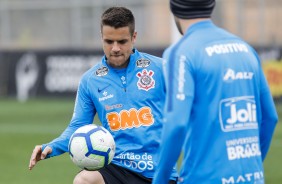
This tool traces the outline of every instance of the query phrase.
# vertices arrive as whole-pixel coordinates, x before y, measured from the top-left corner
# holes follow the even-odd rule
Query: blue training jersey
[[[272,97],[261,67],[259,59],[253,48],[239,38],[217,27],[209,19],[192,25],[178,43],[168,48],[164,53],[165,65],[165,79],[167,87],[167,95],[165,109],[165,119],[161,151],[160,157],[161,161],[155,175],[154,184],[166,184],[173,166],[183,147],[183,160],[180,173],[179,183],[190,184],[233,184],[237,183],[264,184],[263,162],[268,150],[277,120],[277,115]]]
[[[97,64],[84,74],[79,84],[73,116],[69,125],[63,133],[58,138],[47,144],[43,145],[43,149],[48,145],[53,149],[52,153],[46,157],[56,156],[68,151],[68,142],[73,132],[78,128],[84,125],[91,124],[96,113],[96,111],[103,126],[110,131],[114,138],[116,145],[116,152],[114,157],[112,163],[139,173],[148,178],[152,178],[157,164],[157,153],[159,148],[162,126],[163,111],[165,98],[165,91],[164,78],[162,68],[162,59],[148,54],[139,52],[134,48],[134,53],[130,55],[130,60],[127,69],[114,69],[107,65],[105,56],[103,57],[102,62]],[[178,175],[175,169],[171,175],[171,179],[175,179]]]

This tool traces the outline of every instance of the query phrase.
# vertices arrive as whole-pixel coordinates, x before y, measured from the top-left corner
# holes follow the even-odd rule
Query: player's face
[[[137,33],[135,31],[133,35],[130,34],[129,27],[124,27],[115,29],[114,27],[107,26],[103,26],[101,31],[102,37],[103,49],[105,54],[107,58],[107,62],[111,67],[118,68],[123,68],[127,67],[129,60],[128,60],[132,52],[133,46],[135,42]]]

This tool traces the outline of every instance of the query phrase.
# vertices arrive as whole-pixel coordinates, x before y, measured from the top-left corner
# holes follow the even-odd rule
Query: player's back
[[[188,177],[183,179],[189,183],[210,183],[214,184],[219,183],[264,183],[263,171],[259,139],[259,126],[261,120],[259,96],[259,92],[262,87],[260,83],[260,78],[262,74],[259,61],[255,53],[251,47],[242,40],[215,26],[209,21],[192,26],[184,37],[178,48],[179,54],[184,54],[189,65],[194,81],[195,86],[194,91],[194,98],[188,130],[188,136],[185,143],[184,164],[181,174]]]

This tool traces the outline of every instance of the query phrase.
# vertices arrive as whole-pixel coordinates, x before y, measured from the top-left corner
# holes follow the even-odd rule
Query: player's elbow
[[[273,120],[275,123],[275,125],[278,121],[278,114],[276,113],[274,118],[273,116]]]
[[[268,121],[266,122],[269,122],[273,125],[275,126],[276,125],[278,121],[278,117],[277,113],[275,113],[271,114],[268,118]]]

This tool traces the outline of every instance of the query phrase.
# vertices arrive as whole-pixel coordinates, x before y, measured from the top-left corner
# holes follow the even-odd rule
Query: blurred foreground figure
[[[104,127],[113,135],[116,145],[116,153],[111,164],[98,171],[91,171],[83,170],[77,174],[74,180],[74,184],[151,184],[157,164],[157,155],[159,148],[162,127],[163,109],[165,98],[165,92],[164,79],[162,67],[162,59],[145,53],[140,52],[133,47],[137,36],[134,17],[131,11],[124,7],[113,7],[106,10],[101,17],[101,33],[103,48],[105,55],[100,63],[94,66],[83,75],[78,88],[75,107],[72,119],[69,125],[66,129],[58,138],[47,144],[37,145],[32,153],[29,165],[30,170],[35,166],[37,162],[43,159],[59,155],[68,151],[68,143],[71,136],[75,130],[84,125],[91,124],[96,113]],[[175,184],[177,176],[176,169],[169,177],[170,183]]]
[[[261,67],[260,59],[254,49],[240,38],[214,25],[210,18],[215,4],[215,0],[170,0],[170,7],[179,31],[184,36],[176,43],[164,51],[167,94],[164,117],[165,121],[160,153],[160,161],[154,179],[154,184],[166,184],[183,147],[183,160],[180,173],[179,183],[190,184],[218,184],[249,183],[264,184],[263,161],[267,154],[278,118],[270,91]]]

